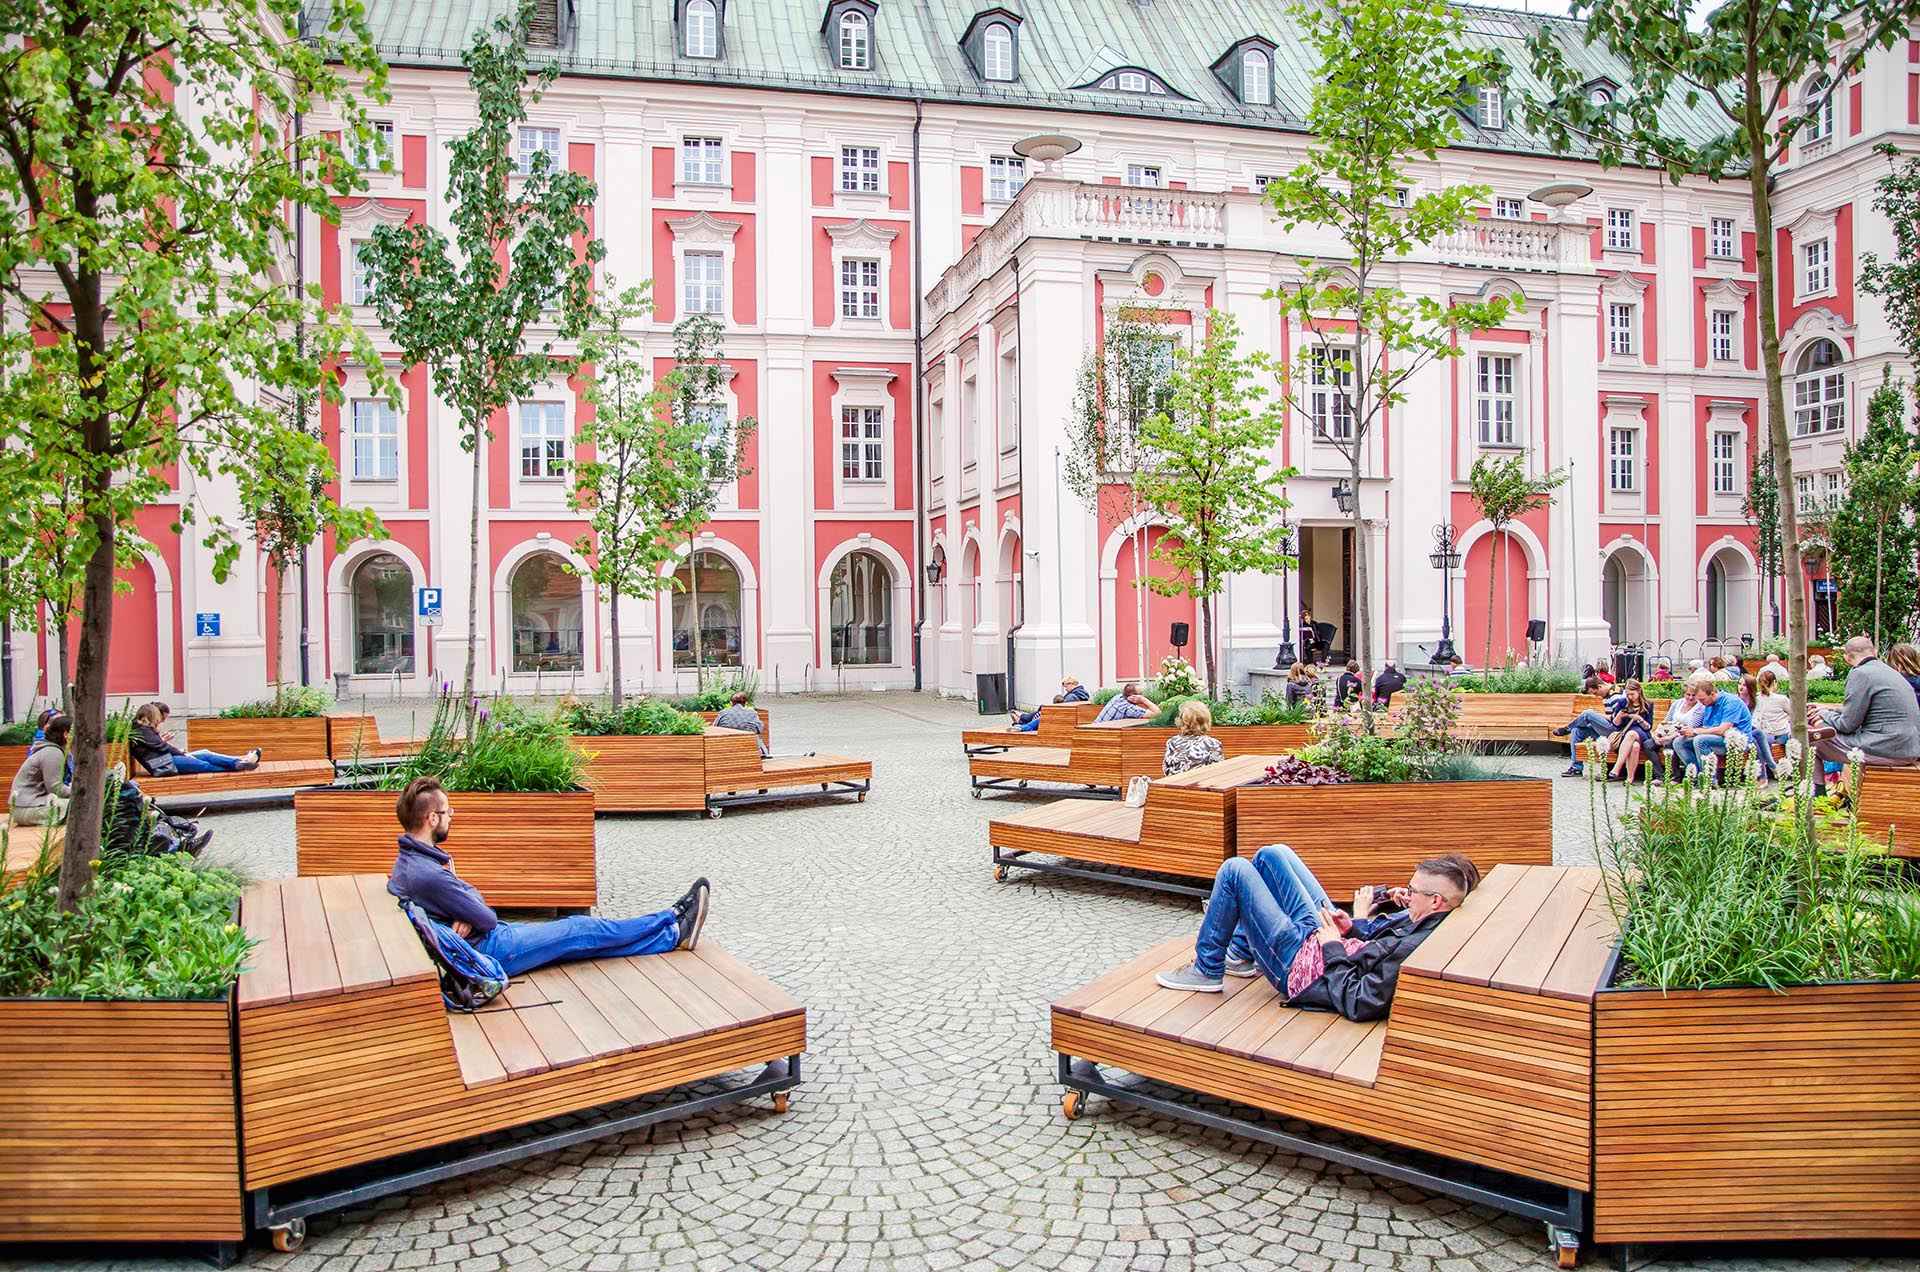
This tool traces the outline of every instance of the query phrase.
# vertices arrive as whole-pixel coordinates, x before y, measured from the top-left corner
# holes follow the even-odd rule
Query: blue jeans
[[[174,756],[174,769],[176,774],[200,774],[235,770],[239,762],[237,758],[224,755],[207,750],[197,750],[187,754]]]
[[[1014,731],[1035,732],[1039,729],[1040,715],[1037,710],[1028,717],[1013,726]]]
[[[1289,967],[1302,945],[1317,930],[1319,909],[1329,903],[1328,896],[1292,849],[1279,843],[1260,848],[1252,861],[1237,857],[1225,861],[1219,869],[1196,944],[1195,964],[1203,975],[1220,978],[1229,946],[1248,951],[1269,980],[1284,991]]]
[[[1773,744],[1779,740],[1755,728],[1752,735],[1760,773],[1771,780],[1776,774],[1775,763],[1772,752]]]
[[[1617,730],[1606,716],[1590,709],[1582,711],[1569,725],[1572,758],[1575,763],[1582,763],[1585,758],[1581,749],[1584,744],[1592,739],[1609,736]]]
[[[1682,767],[1698,767],[1703,773],[1709,770],[1708,760],[1713,756],[1717,755],[1724,759],[1727,748],[1725,735],[1715,734],[1697,734],[1692,737],[1677,737],[1673,744],[1673,750]]]
[[[484,936],[471,940],[474,948],[498,960],[509,975],[520,975],[553,963],[593,958],[658,954],[673,949],[680,939],[673,911],[663,910],[642,916],[617,920],[575,915],[550,922],[532,923],[501,922]]]

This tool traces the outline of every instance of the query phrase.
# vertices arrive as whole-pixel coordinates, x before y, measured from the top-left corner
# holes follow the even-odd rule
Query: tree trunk
[[[1876,527],[1875,582],[1873,631],[1876,648],[1884,648],[1881,624],[1881,592],[1883,581],[1884,519]]]
[[[481,572],[480,561],[480,532],[482,513],[482,477],[487,429],[484,420],[476,420],[473,425],[475,446],[472,455],[470,537],[470,560],[467,619],[467,645],[463,696],[470,705],[475,697],[476,653]],[[511,632],[511,612],[508,625]]]
[[[1137,676],[1144,681],[1149,677],[1149,620],[1150,594],[1143,583],[1151,569],[1146,557],[1146,527],[1144,522],[1134,531],[1132,548],[1134,553],[1137,639]]]
[[[690,540],[688,560],[690,579],[689,613],[691,633],[691,646],[696,670],[696,693],[704,692],[704,659],[702,637],[702,624],[699,603],[697,564],[697,550],[693,549]]]
[[[1497,567],[1497,557],[1494,550],[1499,532],[1497,526],[1493,538],[1489,538],[1490,559],[1489,566],[1489,605],[1483,664],[1483,689],[1490,688],[1491,660],[1491,651],[1497,590],[1495,578]]]
[[[1213,597],[1208,588],[1209,578],[1204,569],[1200,575],[1200,596],[1196,614],[1201,630],[1199,634],[1199,651],[1206,663],[1205,682],[1208,699],[1217,699],[1218,675],[1213,644]]]
[[[53,631],[57,648],[56,652],[59,683],[49,695],[50,701],[57,701],[63,714],[72,714],[72,654],[68,619],[62,618],[55,621]]]
[[[1356,431],[1351,471],[1353,494],[1353,510],[1351,516],[1353,526],[1356,582],[1355,627],[1356,650],[1351,656],[1360,663],[1363,711],[1370,713],[1371,655],[1370,576],[1368,543],[1360,481],[1361,455],[1360,437]]]
[[[71,711],[73,722],[70,745],[74,769],[64,845],[60,863],[58,903],[63,911],[71,911],[92,884],[101,841],[101,822],[106,771],[104,726],[107,666],[109,661],[115,562],[114,521],[107,509],[106,475],[102,474],[89,502],[101,510],[91,518],[98,542],[84,572],[79,655]]]
[[[615,589],[611,596],[609,627],[611,638],[610,669],[612,679],[611,702],[613,709],[618,710],[622,703],[622,676],[621,637],[619,606],[620,594]]]
[[[1759,332],[1765,383],[1768,430],[1780,527],[1783,576],[1796,580],[1801,576],[1801,556],[1793,480],[1793,464],[1782,380],[1777,308],[1774,236],[1770,200],[1769,130],[1758,106],[1770,91],[1760,78],[1755,51],[1750,43],[1745,77],[1750,199],[1755,225]],[[1816,763],[1808,738],[1806,661],[1808,638],[1808,607],[1801,587],[1785,587],[1788,614],[1790,714],[1791,734],[1810,773]],[[1803,820],[1811,844],[1811,800],[1802,800]]]

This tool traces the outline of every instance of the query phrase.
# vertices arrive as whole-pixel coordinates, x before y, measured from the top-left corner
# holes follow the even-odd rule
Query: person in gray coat
[[[1904,677],[1877,657],[1877,649],[1865,635],[1850,638],[1843,650],[1851,669],[1846,681],[1843,703],[1838,708],[1809,706],[1809,724],[1818,729],[1832,729],[1832,733],[1815,741],[1815,753],[1827,763],[1850,764],[1854,752],[1862,754],[1867,765],[1902,766],[1920,762],[1920,703]]]
[[[62,820],[71,791],[66,777],[67,759],[66,750],[71,724],[69,717],[56,714],[46,722],[43,739],[33,744],[22,766],[12,781],[10,792],[11,817],[15,825],[44,825]]]

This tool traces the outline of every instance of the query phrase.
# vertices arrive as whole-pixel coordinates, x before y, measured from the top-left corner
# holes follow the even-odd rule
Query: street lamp
[[[1452,524],[1443,522],[1433,528],[1434,549],[1429,555],[1430,564],[1443,572],[1443,615],[1441,636],[1432,655],[1432,665],[1450,665],[1456,653],[1451,637],[1450,613],[1451,609],[1450,575],[1452,570],[1460,567],[1461,555],[1457,549],[1455,528]]]
[[[1352,514],[1355,494],[1351,485],[1343,478],[1335,484],[1332,490],[1332,496],[1341,514]]]
[[[936,549],[935,555],[925,563],[924,570],[927,581],[930,585],[939,585],[944,572],[944,555]]]
[[[1289,560],[1295,552],[1296,528],[1286,517],[1283,511],[1278,528],[1278,546],[1283,558],[1281,566],[1282,590],[1283,631],[1282,640],[1276,653],[1275,668],[1289,667],[1298,660],[1293,640],[1290,617],[1291,610],[1288,586],[1290,571]]]

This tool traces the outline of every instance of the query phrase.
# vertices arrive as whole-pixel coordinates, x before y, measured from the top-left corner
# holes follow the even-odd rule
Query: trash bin
[[[345,700],[350,694],[350,672],[334,672],[333,676],[335,688],[334,695],[337,700]]]
[[[1613,671],[1616,678],[1622,682],[1628,679],[1645,679],[1645,649],[1635,647],[1620,650],[1615,653],[1613,663]]]
[[[979,715],[1000,715],[1008,712],[1006,682],[1006,674],[1002,673],[979,673],[976,677],[976,691]]]

